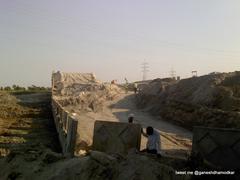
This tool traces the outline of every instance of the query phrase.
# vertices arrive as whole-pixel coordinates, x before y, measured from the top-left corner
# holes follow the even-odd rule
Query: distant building
[[[197,77],[198,76],[198,72],[195,70],[193,71],[192,72],[192,77]]]

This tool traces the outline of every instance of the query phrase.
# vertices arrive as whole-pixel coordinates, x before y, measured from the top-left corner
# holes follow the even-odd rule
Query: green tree
[[[3,89],[6,91],[11,91],[12,90],[10,86],[7,86]]]
[[[27,88],[16,85],[13,85],[12,88],[14,91],[25,91],[26,89]]]
[[[17,86],[17,85],[14,84],[12,87],[13,90],[16,90]]]

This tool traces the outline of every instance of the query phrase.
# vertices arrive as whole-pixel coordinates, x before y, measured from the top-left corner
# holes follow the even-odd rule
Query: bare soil
[[[54,151],[60,151],[60,148],[52,117],[50,99],[51,101],[51,93],[36,93],[32,94],[12,95],[2,92],[0,98],[0,156],[5,156],[13,151],[24,151],[29,148],[33,149],[35,148],[37,149],[42,146],[50,149]]]
[[[239,94],[240,90],[240,72],[225,73],[211,74],[203,76],[190,78],[171,82],[173,83],[166,82],[162,79],[157,79],[150,82],[142,88],[138,95],[137,101],[138,107],[146,110],[155,116],[159,116],[171,122],[186,128],[192,130],[194,126],[216,127],[221,128],[240,128],[240,98]]]

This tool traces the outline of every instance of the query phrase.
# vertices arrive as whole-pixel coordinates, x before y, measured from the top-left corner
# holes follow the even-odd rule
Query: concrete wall
[[[195,153],[199,153],[207,160],[213,164],[227,169],[229,170],[234,169],[239,169],[240,167],[240,130],[234,129],[207,128],[199,127],[194,127],[193,144],[193,152]]]
[[[118,122],[100,121],[96,121],[95,124],[94,128],[93,145],[93,149],[95,150],[104,152],[109,153],[114,153],[127,154],[130,149],[134,148],[138,150],[140,150],[141,137],[141,125],[137,124],[122,123]]]
[[[77,129],[78,125],[78,121],[71,116],[69,112],[65,111],[63,107],[55,100],[52,97],[52,108],[54,120],[57,132],[58,132],[59,140],[62,148],[62,152],[65,154],[70,154],[72,157],[74,154],[76,141]]]

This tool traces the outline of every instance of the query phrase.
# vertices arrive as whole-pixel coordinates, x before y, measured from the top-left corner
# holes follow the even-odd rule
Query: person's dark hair
[[[128,122],[131,123],[133,123],[133,119],[134,119],[132,116],[128,118]]]
[[[152,135],[153,133],[153,127],[149,126],[150,127],[147,127],[146,131],[147,135]]]

